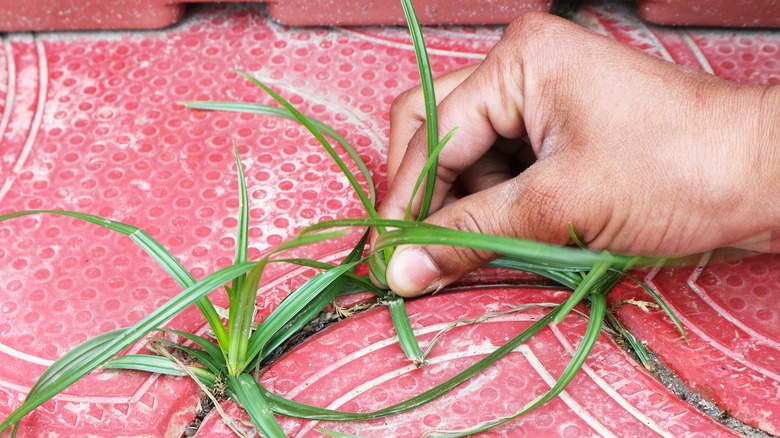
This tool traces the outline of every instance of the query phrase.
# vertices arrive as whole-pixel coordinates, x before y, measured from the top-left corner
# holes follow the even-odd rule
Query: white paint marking
[[[680,310],[667,301],[667,302],[687,331],[695,334],[702,339],[703,342],[710,345],[722,353],[727,357],[741,364],[750,369],[766,376],[780,383],[780,374],[757,364],[747,361],[743,355],[735,352],[708,334],[686,317],[685,313]],[[660,295],[658,286],[653,281],[654,277],[659,273],[660,269],[653,269],[645,279],[645,283]],[[709,260],[711,253],[703,255],[703,259]],[[696,269],[703,269],[703,265],[701,261],[699,265]]]
[[[699,298],[722,317],[738,328],[749,334],[760,344],[768,346],[775,349],[780,350],[780,342],[776,341],[748,326],[717,303],[696,283],[703,272],[710,259],[711,252],[703,256],[699,263],[687,280],[687,284],[696,294]]]
[[[337,28],[337,29],[354,37],[381,45],[409,51],[413,51],[414,49],[411,41],[408,43],[404,43],[382,39],[353,31],[347,28]],[[471,53],[467,53],[450,50],[434,49],[427,49],[428,54],[440,56],[483,60],[487,54]]]
[[[627,401],[618,391],[602,378],[590,367],[585,363],[581,369],[611,398],[639,421],[660,435],[667,438],[674,438],[675,436],[652,419]],[[569,354],[573,355],[575,351],[574,347],[563,335],[557,326],[550,326],[555,336],[564,347]]]
[[[0,150],[2,150],[2,145],[6,130],[8,126],[14,102],[16,90],[16,66],[12,47],[8,38],[3,39],[3,46],[6,56],[6,60],[8,77],[4,108],[2,116],[0,119]]]
[[[693,40],[688,32],[684,31],[679,31],[679,34],[688,47],[692,52],[701,66],[707,73],[714,74],[714,70],[706,57],[697,44]]]
[[[607,438],[616,437],[609,429],[595,418],[572,397],[564,390],[558,396],[561,400],[565,402],[569,408],[597,432],[602,436]],[[529,362],[546,383],[551,387],[555,385],[557,381],[549,372],[546,368],[538,359],[528,346],[522,345],[517,350],[521,351]]]
[[[48,79],[48,70],[45,50],[42,42],[39,36],[35,34],[34,38],[38,59],[38,73],[39,77],[38,98],[34,116],[29,133],[19,157],[13,169],[13,173],[19,173],[32,150],[35,141],[42,122],[43,113],[47,95]]]

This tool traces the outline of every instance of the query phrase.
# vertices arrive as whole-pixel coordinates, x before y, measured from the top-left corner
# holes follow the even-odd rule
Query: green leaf
[[[596,263],[592,270],[588,272],[581,283],[577,287],[572,294],[563,305],[561,310],[556,317],[553,324],[558,324],[574,307],[577,304],[589,294],[591,293],[598,282],[602,280],[602,279],[611,267],[610,263],[600,262],[601,263]],[[609,253],[603,252],[604,255]]]
[[[390,292],[385,300],[389,308],[391,316],[398,338],[400,346],[407,358],[413,361],[416,367],[422,366],[425,362],[424,357],[418,342],[414,334],[405,305],[404,299],[394,293]]]
[[[283,438],[287,436],[275,418],[261,394],[263,390],[262,386],[249,374],[242,374],[238,376],[228,376],[228,389],[235,400],[238,403],[246,410],[253,422],[265,438]]]
[[[348,284],[355,288],[354,293],[365,292],[370,292],[374,294],[383,296],[386,292],[379,289],[371,283],[370,279],[362,275],[358,275],[353,272],[345,272],[344,275],[348,280]],[[316,260],[296,258],[289,258],[287,259],[274,259],[273,263],[288,263],[306,267],[324,270],[328,270],[337,266],[322,262]]]
[[[353,269],[359,262],[346,263],[327,271],[319,273],[287,297],[277,308],[257,329],[252,335],[249,342],[247,358],[253,358],[262,352],[268,352],[266,348],[269,341],[287,324],[295,318],[311,301],[331,284],[341,278],[343,273]]]
[[[329,421],[357,421],[370,420],[403,413],[424,405],[446,394],[508,354],[550,324],[561,306],[555,308],[497,349],[448,380],[424,392],[405,401],[376,411],[359,413],[332,410],[304,404],[281,397],[266,390],[262,392],[272,410],[282,415],[300,418]]]
[[[415,51],[417,61],[424,101],[426,117],[426,127],[428,155],[431,156],[439,143],[437,105],[429,59],[421,28],[411,0],[402,0],[402,4]],[[425,190],[417,220],[423,221],[427,216],[432,198],[437,174],[438,160],[435,160],[434,164],[428,169]]]
[[[623,338],[627,341],[642,364],[643,366],[647,367],[650,359],[649,353],[643,344],[631,333],[625,327],[609,310],[606,314],[607,318],[616,329],[619,335],[624,337]]]
[[[247,352],[254,319],[255,308],[259,283],[267,262],[267,256],[257,263],[249,273],[240,291],[236,291],[236,299],[230,301],[229,337],[230,343],[227,358],[228,373],[233,376],[243,372],[248,361]]]
[[[235,258],[234,263],[246,263],[248,260],[248,219],[249,211],[246,181],[244,175],[243,168],[235,142],[233,148],[237,167],[239,192],[239,209]],[[241,276],[233,280],[231,289],[234,291],[239,291],[245,277]]]
[[[360,261],[369,234],[366,232],[354,248],[343,260],[340,265],[351,264],[352,268],[343,272],[341,276],[313,296],[306,304],[301,311],[297,312],[283,327],[274,333],[262,350],[265,354],[260,354],[257,359],[262,360],[298,331],[322,312],[325,307],[331,303],[342,290],[344,286],[354,275],[354,269]],[[274,312],[288,312],[284,307],[286,299]],[[328,271],[337,267],[326,264]]]
[[[645,283],[633,275],[626,273],[627,276],[641,286],[659,305],[670,318],[678,329],[685,341],[689,342],[686,330],[672,309],[660,295],[659,295]]]
[[[185,376],[185,374],[175,362],[165,357],[155,355],[139,354],[134,354],[115,358],[103,365],[103,369],[132,370],[176,376]],[[187,366],[188,370],[197,377],[200,382],[207,386],[213,386],[217,379],[216,375],[205,368],[194,366]]]
[[[223,284],[248,271],[254,264],[242,264],[227,267],[208,276],[189,287],[131,327],[104,333],[88,340],[67,352],[47,369],[30,390],[23,404],[9,415],[0,425],[0,433],[24,416],[80,379],[163,324],[195,302]]]
[[[422,185],[428,175],[430,175],[431,169],[433,169],[433,174],[435,175],[438,158],[441,152],[457,129],[457,127],[449,131],[433,150],[429,152],[428,159],[423,167],[414,187],[404,217],[405,220],[411,220],[411,216],[413,204],[419,189]],[[429,200],[427,204],[431,204]]]
[[[568,385],[580,370],[595,344],[599,336],[606,312],[606,300],[603,294],[596,294],[591,297],[591,313],[587,329],[584,337],[567,366],[557,381],[550,390],[527,405],[521,410],[513,415],[484,423],[472,428],[456,431],[448,431],[444,432],[436,431],[428,432],[425,436],[438,436],[451,438],[467,436],[483,432],[489,429],[516,419],[538,408],[559,395]]]
[[[167,340],[163,338],[155,338],[153,341],[180,351],[190,356],[194,359],[207,367],[213,374],[218,375],[222,374],[225,369],[225,367],[223,363],[215,361],[213,357],[205,351],[181,345]]]
[[[10,219],[29,215],[50,214],[70,217],[100,226],[122,234],[128,236],[158,263],[180,285],[185,288],[195,284],[195,279],[167,249],[141,229],[124,223],[114,221],[93,215],[75,212],[59,210],[30,210],[0,215],[0,222]],[[214,333],[217,340],[220,344],[227,342],[227,333],[213,305],[205,295],[196,304]]]
[[[579,284],[582,280],[582,276],[578,275],[578,271],[559,270],[554,268],[546,267],[540,267],[532,263],[528,263],[520,261],[504,256],[490,262],[485,266],[489,267],[518,270],[528,272],[542,276],[572,290],[576,289]]]
[[[349,434],[325,429],[316,429],[316,431],[323,434],[324,435],[330,436],[338,438],[363,438],[363,437],[356,435]]]
[[[209,340],[200,336],[177,330],[171,329],[158,329],[160,331],[180,336],[194,343],[200,347],[212,358],[215,363],[219,364],[220,369],[226,367],[226,360],[224,352],[219,347]]]
[[[562,247],[509,237],[475,233],[427,225],[423,227],[410,227],[400,228],[384,233],[377,238],[373,250],[378,251],[385,247],[405,244],[424,245],[442,245],[455,246],[489,251],[513,257],[518,260],[541,267],[560,268],[585,271],[591,269],[598,263],[607,263],[612,264],[618,269],[631,263],[649,263],[649,259],[639,259],[602,253],[596,253],[568,247]]]

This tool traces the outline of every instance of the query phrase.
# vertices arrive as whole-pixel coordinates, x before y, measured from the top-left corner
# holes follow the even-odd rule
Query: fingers
[[[403,93],[394,100],[390,110],[390,122],[391,128],[387,162],[388,172],[388,184],[392,184],[396,173],[412,137],[426,119],[422,89],[418,86]],[[438,103],[477,69],[478,63],[446,74],[438,78],[434,82],[435,95]]]
[[[568,210],[568,206],[576,205],[567,197],[567,181],[546,179],[554,165],[534,165],[524,174],[444,206],[425,221],[444,227],[479,233],[512,236],[561,244],[568,243],[567,225],[577,212]],[[387,278],[389,287],[399,295],[410,297],[437,290],[452,283],[466,274],[495,258],[496,254],[466,248],[433,245],[429,246],[404,246],[397,248],[387,267]]]
[[[440,155],[439,164],[432,206],[433,212],[441,205],[457,176],[473,164],[488,151],[499,135],[510,138],[516,138],[525,134],[520,105],[521,90],[514,89],[509,92],[495,77],[512,76],[510,87],[517,87],[519,72],[508,72],[498,56],[493,56],[478,67],[446,96],[438,106],[440,136],[456,127],[457,131]],[[396,154],[405,149],[401,162],[391,166],[395,170],[389,191],[380,207],[380,215],[389,218],[402,218],[416,181],[427,160],[426,130],[424,126],[419,126],[405,148],[403,143],[409,134],[408,128],[394,138],[391,147],[394,161],[398,159]],[[415,215],[419,210],[420,193],[415,201],[413,211]]]

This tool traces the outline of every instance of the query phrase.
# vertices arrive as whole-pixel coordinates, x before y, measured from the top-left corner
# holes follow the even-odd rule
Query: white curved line
[[[347,33],[363,40],[390,47],[396,48],[409,51],[413,51],[414,49],[411,42],[407,44],[394,41],[390,41],[375,37],[370,36],[356,32],[346,28],[338,28],[341,32]],[[452,57],[474,59],[483,60],[487,54],[460,52],[452,50],[436,49],[427,48],[427,52],[434,55]]]
[[[687,331],[694,333],[702,339],[702,341],[710,345],[727,357],[741,364],[750,369],[766,376],[780,383],[780,374],[754,363],[746,361],[743,355],[737,354],[733,351],[725,346],[718,340],[710,336],[685,316],[685,313],[671,303],[667,302]],[[653,278],[660,272],[660,268],[654,268],[645,279],[645,283],[661,296],[659,287],[653,282]],[[707,253],[702,258],[709,258],[712,253]]]
[[[738,328],[748,333],[761,344],[780,350],[780,342],[774,340],[750,327],[734,316],[726,309],[721,306],[712,299],[706,293],[697,283],[697,282],[705,267],[708,263],[710,258],[708,252],[700,261],[696,268],[689,277],[686,284],[693,290],[700,299],[714,310],[721,316]]]
[[[640,20],[635,20],[636,24],[644,29],[649,38],[654,44],[659,51],[663,58],[673,63],[675,63],[674,59],[652,30],[643,22]]]
[[[416,369],[412,364],[395,370],[368,381],[354,388],[329,404],[326,409],[337,409],[344,404],[368,390],[399,376],[403,375]],[[569,408],[602,436],[610,438],[616,437],[610,430],[589,413],[564,390],[558,396]],[[540,377],[551,387],[556,384],[556,379],[552,376],[527,345],[521,345],[513,351],[522,353]],[[468,351],[451,353],[429,359],[429,366],[448,362],[452,360],[480,355],[486,355],[495,351],[495,347],[478,347]],[[315,427],[320,421],[311,421],[295,435],[303,436]]]
[[[4,136],[9,123],[15,97],[16,87],[16,67],[13,53],[13,49],[8,38],[3,39],[3,48],[6,54],[6,60],[8,76],[7,87],[4,109],[2,116],[0,119],[0,145],[2,145]]]
[[[393,344],[398,344],[398,337],[394,336],[389,338],[373,343],[366,347],[358,350],[347,355],[335,362],[313,374],[286,394],[285,397],[291,399],[297,396],[312,384],[324,378],[329,374],[341,367],[357,359]],[[418,338],[422,335],[438,332],[450,326],[450,323],[440,323],[414,330],[414,335]],[[506,315],[499,318],[490,319],[493,322],[503,321],[514,322],[536,321],[532,316],[520,315]]]
[[[45,50],[43,44],[38,35],[34,35],[34,39],[38,58],[38,73],[39,77],[38,98],[34,116],[29,133],[19,157],[13,169],[14,174],[20,172],[24,164],[32,150],[36,137],[41,125],[47,95],[48,77],[48,70]]]
[[[151,374],[138,389],[135,393],[129,396],[86,396],[66,394],[61,393],[53,397],[54,400],[59,401],[78,403],[111,404],[129,404],[138,402],[148,390],[159,376],[159,374]],[[9,389],[25,395],[29,392],[30,387],[11,382],[4,379],[0,378],[0,388]]]
[[[0,352],[17,359],[30,363],[48,367],[54,362],[53,360],[45,359],[22,352],[4,344],[0,344]]]
[[[603,437],[617,437],[609,429],[594,417],[564,390],[557,397],[566,403],[572,411],[576,414]],[[557,380],[553,377],[542,363],[538,359],[527,345],[522,345],[516,350],[520,350],[535,370],[551,388],[556,384]]]
[[[694,55],[699,63],[702,67],[707,73],[714,74],[714,70],[706,57],[697,44],[693,40],[690,35],[687,31],[679,31],[679,34],[685,43]]]
[[[673,438],[676,436],[664,428],[629,402],[612,386],[602,378],[590,367],[586,364],[583,364],[582,369],[597,385],[604,392],[624,409],[640,422],[651,429],[658,434],[666,438]],[[559,326],[551,325],[552,332],[569,354],[574,355],[575,351],[574,347],[563,335],[557,327]]]

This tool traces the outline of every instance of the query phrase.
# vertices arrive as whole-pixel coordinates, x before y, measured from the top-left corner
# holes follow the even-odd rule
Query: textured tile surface
[[[384,153],[388,131],[387,110],[394,96],[416,83],[414,55],[403,28],[288,28],[272,22],[261,5],[200,7],[173,29],[145,32],[3,34],[0,50],[0,211],[57,207],[93,213],[142,227],[171,250],[198,279],[230,263],[233,254],[237,186],[230,144],[235,140],[244,161],[250,190],[252,258],[264,253],[301,227],[324,218],[363,215],[344,178],[302,128],[285,121],[251,116],[187,111],[177,103],[186,99],[269,101],[228,69],[238,67],[266,80],[305,112],[334,126],[358,148],[384,191]],[[128,239],[64,218],[31,217],[0,224],[0,416],[16,406],[45,365],[87,337],[134,323],[180,289]],[[691,283],[691,270],[661,271],[651,281],[682,314],[693,336],[687,347],[664,318],[624,305],[620,316],[685,379],[738,418],[778,434],[777,296],[777,260],[769,255],[704,271]],[[102,373],[86,379],[24,421],[23,436],[39,436],[51,430],[53,436],[177,435],[193,416],[199,391],[192,384],[176,379]],[[584,25],[652,54],[744,83],[780,83],[780,33],[769,31],[672,30],[648,27],[623,6],[589,6],[577,18]],[[448,27],[427,29],[435,75],[478,61],[500,37],[501,27]],[[703,433],[717,427],[665,395],[666,415],[653,420],[675,435]],[[262,319],[307,273],[274,265],[257,304]],[[550,333],[530,347],[542,362],[567,350],[560,334]],[[173,320],[171,326],[203,333],[204,321],[194,309]],[[366,318],[354,321],[355,339],[388,335]],[[348,241],[338,245],[313,247],[307,255],[335,259],[348,248]],[[610,383],[610,360],[588,362]],[[634,406],[649,416],[654,400],[637,395]],[[487,273],[471,277],[469,283],[502,281],[502,275]],[[599,343],[603,358],[623,354],[606,341]],[[596,419],[621,434],[608,409]],[[521,321],[492,324],[496,331],[514,330]],[[558,400],[543,415],[573,408]],[[454,420],[442,415],[429,421],[431,428]],[[576,427],[587,435],[595,429],[575,418]],[[621,372],[639,373],[621,358]],[[214,292],[214,302],[225,305],[224,293]],[[453,302],[468,308],[469,294]],[[692,423],[675,422],[678,416],[697,419]],[[595,385],[586,374],[583,389]],[[462,419],[481,417],[469,410]],[[593,406],[587,397],[577,403]]]

